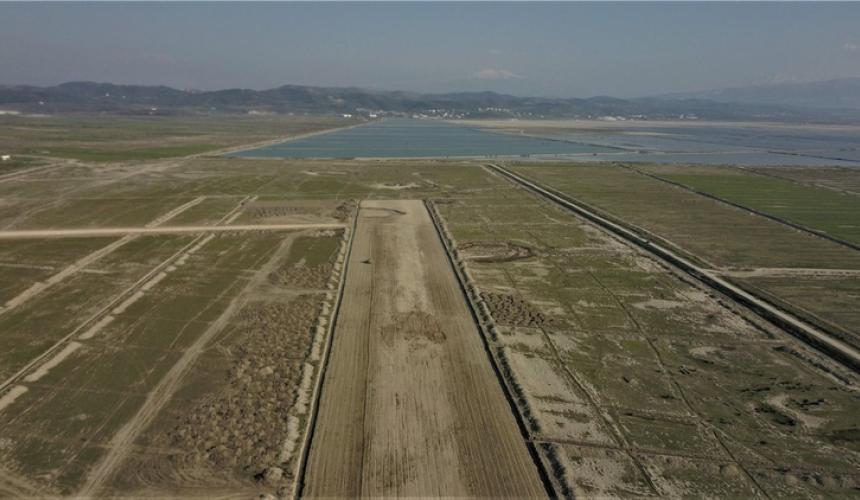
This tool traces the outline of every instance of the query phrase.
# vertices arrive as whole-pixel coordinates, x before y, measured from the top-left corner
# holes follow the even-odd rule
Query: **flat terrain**
[[[858,393],[855,376],[795,342],[793,338],[765,324],[718,294],[696,286],[655,260],[573,216],[520,189],[495,186],[494,195],[438,201],[436,205],[469,278],[475,302],[486,308],[485,326],[492,334],[491,347],[503,367],[529,431],[545,463],[556,471],[556,490],[580,497],[650,496],[739,498],[844,496],[858,486],[859,444],[834,437],[853,432]]]
[[[371,495],[533,496],[628,497],[834,498],[854,496],[860,487],[860,380],[855,372],[636,246],[514,184],[477,160],[417,159],[312,160],[235,158],[212,153],[345,125],[342,119],[237,117],[236,125],[186,118],[2,118],[0,134],[29,155],[0,173],[0,498],[83,496],[122,498]],[[854,208],[860,179],[851,169],[695,167],[618,163],[516,162],[508,168],[588,204],[592,209],[855,346],[860,338],[860,252],[848,245],[858,224]],[[206,154],[161,150],[155,158],[141,150],[195,142],[217,145]],[[64,139],[100,158],[57,153]]]
[[[482,346],[480,338],[428,214],[421,201],[369,201],[362,204],[346,280],[345,299],[337,323],[331,357],[322,390],[320,412],[311,449],[303,494],[310,497],[401,496],[543,496],[545,492]]]
[[[855,293],[838,291],[850,289],[860,267],[860,251],[816,235],[816,231],[850,239],[858,222],[855,195],[838,193],[809,185],[797,185],[786,191],[785,180],[756,175],[732,169],[722,175],[720,168],[704,167],[556,164],[538,167],[525,165],[515,167],[516,171],[586,203],[608,215],[631,224],[710,268],[797,310],[806,318],[829,327],[838,336],[857,347],[860,337],[860,326],[856,312],[860,307],[860,298]],[[671,180],[723,186],[735,186],[734,190],[723,188],[722,195],[740,206],[733,206],[643,174],[645,171]],[[815,279],[817,274],[822,289],[833,290],[833,296],[822,298],[802,291],[798,276]],[[807,226],[810,230],[802,231],[778,221],[753,214],[747,209],[754,209]],[[820,205],[814,197],[817,191],[822,191]],[[831,214],[829,218],[818,215],[818,211]]]
[[[689,167],[645,166],[641,170],[700,192],[765,213],[777,218],[802,226],[820,234],[827,235],[860,246],[860,196],[811,184],[795,182],[791,179],[778,178],[771,175],[756,175],[756,170],[746,170],[728,167]],[[847,189],[851,184],[842,183]]]
[[[458,123],[487,130],[513,135],[548,139],[560,142],[611,148],[612,152],[598,151],[593,154],[580,156],[570,155],[569,160],[674,164],[679,165],[744,165],[752,167],[777,166],[782,167],[837,166],[850,168],[860,166],[858,127],[854,125],[824,125],[754,122],[734,122],[687,119],[662,121],[617,119],[612,116],[589,120],[473,120]]]

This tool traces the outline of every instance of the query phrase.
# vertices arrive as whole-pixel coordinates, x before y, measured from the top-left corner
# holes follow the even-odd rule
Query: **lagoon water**
[[[475,157],[592,154],[615,151],[614,148],[558,140],[523,137],[487,132],[475,128],[438,121],[403,119],[387,119],[364,125],[311,136],[257,149],[236,152],[231,156],[248,157],[324,158],[409,157]]]
[[[763,165],[796,165],[860,167],[860,136],[855,129],[772,125],[758,124],[754,126],[732,125],[661,125],[649,126],[642,123],[634,123],[603,130],[558,132],[547,136],[559,140],[570,140],[619,149],[612,153],[600,154],[588,160],[653,162],[658,163]]]
[[[698,127],[694,126],[650,127],[637,126],[629,130],[583,131],[560,133],[541,138],[499,132],[434,120],[385,119],[362,125],[284,142],[266,147],[232,153],[238,157],[295,158],[341,158],[500,157],[564,158],[574,161],[611,161],[706,164],[771,165],[826,165],[860,167],[860,138],[854,133],[841,131],[759,126],[754,127],[720,126]]]

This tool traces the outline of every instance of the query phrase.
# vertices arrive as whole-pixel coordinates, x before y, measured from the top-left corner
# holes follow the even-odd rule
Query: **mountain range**
[[[717,102],[744,103],[811,108],[860,110],[860,78],[842,78],[832,80],[800,83],[788,82],[784,83],[716,89],[698,92],[677,93],[660,96],[658,98],[679,100],[696,99],[703,99]]]
[[[50,114],[71,113],[158,114],[266,113],[384,115],[388,114],[429,116],[451,118],[571,118],[632,117],[648,119],[692,119],[802,121],[840,123],[860,123],[860,79],[843,79],[811,84],[787,84],[737,88],[629,99],[602,96],[586,98],[521,97],[491,92],[469,92],[438,94],[369,90],[350,87],[323,87],[288,85],[266,90],[234,89],[210,91],[182,90],[164,86],[120,85],[108,83],[70,82],[52,86],[0,85],[0,111]]]

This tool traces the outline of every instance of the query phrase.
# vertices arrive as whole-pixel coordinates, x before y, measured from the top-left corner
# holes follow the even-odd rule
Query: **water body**
[[[640,124],[621,127],[604,131],[568,132],[549,134],[551,138],[588,143],[621,149],[609,154],[600,154],[589,160],[676,163],[758,165],[795,165],[860,167],[860,135],[853,131],[813,128],[768,126],[758,125],[754,127],[734,126],[644,126]]]
[[[524,157],[544,159],[565,159],[573,161],[611,161],[699,164],[847,166],[860,168],[860,135],[847,131],[796,127],[738,126],[651,126],[639,124],[600,131],[567,131],[548,134],[541,138],[531,137],[432,120],[386,119],[363,125],[288,141],[266,147],[232,153],[230,156],[276,158],[317,158]]]
[[[402,119],[386,119],[377,122],[285,142],[261,148],[232,153],[231,156],[246,157],[308,158],[445,157],[468,157],[585,155],[617,151],[613,147],[591,145],[570,141],[524,137],[488,132],[474,128],[437,121]]]

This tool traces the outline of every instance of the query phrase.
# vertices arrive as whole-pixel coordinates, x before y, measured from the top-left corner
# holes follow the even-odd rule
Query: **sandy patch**
[[[19,385],[12,388],[12,389],[0,398],[0,411],[1,411],[11,404],[19,397],[28,391],[28,388],[24,386]]]
[[[52,369],[56,367],[70,355],[84,345],[73,341],[67,345],[49,361],[43,364],[34,372],[25,377],[23,381],[30,382],[35,382],[47,375],[50,371]]]

